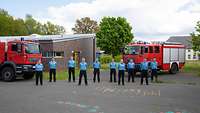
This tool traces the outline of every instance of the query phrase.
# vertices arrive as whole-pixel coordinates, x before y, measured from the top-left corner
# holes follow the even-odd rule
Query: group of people
[[[112,82],[116,83],[117,81],[116,76],[117,70],[118,68],[118,84],[119,86],[122,82],[122,85],[125,85],[124,81],[125,77],[126,65],[123,60],[122,58],[120,62],[121,63],[116,63],[113,58],[112,61],[109,65],[110,71],[110,82]],[[145,77],[146,85],[148,85],[148,80],[149,70],[151,70],[151,81],[153,81],[155,76],[156,82],[157,80],[157,69],[158,63],[157,63],[155,58],[150,62],[148,62],[146,58],[145,58],[143,62],[140,64],[141,78],[141,85],[143,84],[143,80]],[[80,69],[78,86],[79,85],[81,85],[82,78],[84,77],[85,85],[88,85],[87,78],[87,71],[88,65],[85,60],[85,58],[82,58],[82,60],[79,65]],[[40,59],[36,65],[35,64],[36,81],[36,86],[40,80],[40,85],[44,84],[43,83],[43,69],[44,67]],[[70,59],[67,64],[68,70],[68,82],[71,82],[71,78],[75,83],[75,70],[76,64],[72,57],[70,57]],[[134,77],[135,79],[136,67],[134,61],[131,59],[130,59],[127,65],[128,73],[128,82],[135,82]],[[52,58],[52,59],[49,63],[49,82],[52,82],[52,77],[53,79],[53,81],[56,82],[56,72],[57,64],[54,58]],[[100,71],[101,65],[97,58],[93,64],[93,74],[94,74],[93,78],[93,82],[95,83],[97,78],[98,84],[100,81]]]

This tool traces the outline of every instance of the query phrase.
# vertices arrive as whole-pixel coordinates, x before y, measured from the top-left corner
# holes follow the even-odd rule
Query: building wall
[[[47,40],[43,41],[45,40],[40,40],[39,42],[40,46],[40,49],[44,57],[44,54],[44,53],[48,51],[53,51],[53,42],[51,40]],[[52,58],[45,57],[42,58],[42,62],[43,64],[45,69],[49,68],[48,67],[48,61]]]
[[[65,41],[59,42],[54,42],[53,45],[53,50],[55,51],[64,52],[64,53],[63,57],[55,57],[58,65],[58,69],[66,69],[66,65],[71,56],[73,56],[73,51],[80,51],[80,43],[81,43],[80,39],[78,40]]]
[[[80,53],[81,57],[84,57],[85,58],[87,63],[90,65],[92,64],[95,59],[96,50],[96,46],[95,45],[96,45],[93,41],[93,38],[88,38],[86,39],[82,39],[81,42],[83,43],[80,43],[81,49],[81,55]],[[94,51],[93,49],[93,45],[95,49]],[[94,45],[92,44],[94,43]]]
[[[186,60],[200,60],[200,54],[199,56],[200,52],[196,52],[192,50],[194,49],[186,49]]]
[[[66,69],[66,65],[71,56],[73,56],[74,52],[80,53],[79,54],[79,62],[77,59],[77,65],[79,66],[78,64],[80,61],[82,57],[84,57],[86,58],[86,62],[88,62],[88,64],[92,64],[93,60],[95,56],[94,56],[96,51],[93,51],[93,48],[94,46],[96,50],[96,45],[93,45],[93,39],[92,37],[90,38],[82,38],[73,40],[69,40],[56,42],[48,41],[41,43],[41,48],[43,51],[43,53],[45,53],[49,51],[54,52],[54,57],[57,62],[57,69],[60,70]],[[51,57],[43,57],[43,59],[42,60],[46,70],[49,69],[48,64],[49,60],[50,62]],[[62,55],[60,56],[56,56],[55,54],[57,53],[62,53]]]

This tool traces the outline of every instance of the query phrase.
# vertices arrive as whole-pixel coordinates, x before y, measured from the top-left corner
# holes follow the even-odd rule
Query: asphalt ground
[[[101,73],[101,83],[93,83],[92,80],[93,75],[90,72],[88,75],[88,86],[85,86],[83,80],[81,86],[78,86],[78,80],[76,80],[76,83],[69,83],[63,80],[55,83],[50,83],[45,79],[43,86],[35,86],[35,80],[25,80],[19,79],[13,82],[0,82],[0,113],[200,113],[200,77],[195,76],[190,73],[179,73],[175,75],[170,75],[166,73],[159,75],[159,79],[160,83],[151,83],[147,86],[148,85],[140,85],[140,79],[138,76],[135,83],[129,83],[125,82],[125,86],[118,86],[117,83],[109,83],[109,72],[105,71]]]

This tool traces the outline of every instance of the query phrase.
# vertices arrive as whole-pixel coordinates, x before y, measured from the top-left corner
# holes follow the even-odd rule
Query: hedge
[[[100,63],[103,64],[107,64],[111,62],[112,60],[112,56],[110,55],[103,55],[101,56],[100,57]],[[122,57],[123,56],[119,55],[114,57],[115,61],[116,62],[120,62],[120,61]]]

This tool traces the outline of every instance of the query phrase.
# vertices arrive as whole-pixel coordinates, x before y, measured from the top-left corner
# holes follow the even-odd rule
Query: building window
[[[188,48],[188,52],[191,52],[190,48],[189,50]]]
[[[198,59],[200,60],[200,52],[198,55]]]
[[[54,52],[54,57],[59,58],[63,58],[64,56],[64,52]]]
[[[156,46],[154,47],[155,53],[160,53],[160,49],[159,46]]]
[[[153,53],[153,47],[151,46],[149,46],[149,53]]]
[[[188,55],[188,59],[191,59],[191,55]]]
[[[53,58],[51,57],[59,58],[63,58],[64,56],[64,52],[62,51],[57,52],[56,50],[56,52],[50,51],[44,51],[43,53],[42,51],[42,56],[48,58]]]
[[[193,54],[193,59],[196,59],[196,54]]]
[[[53,52],[51,51],[44,51],[43,53],[42,51],[42,56],[45,57],[49,58],[50,56],[50,58],[53,57]]]

